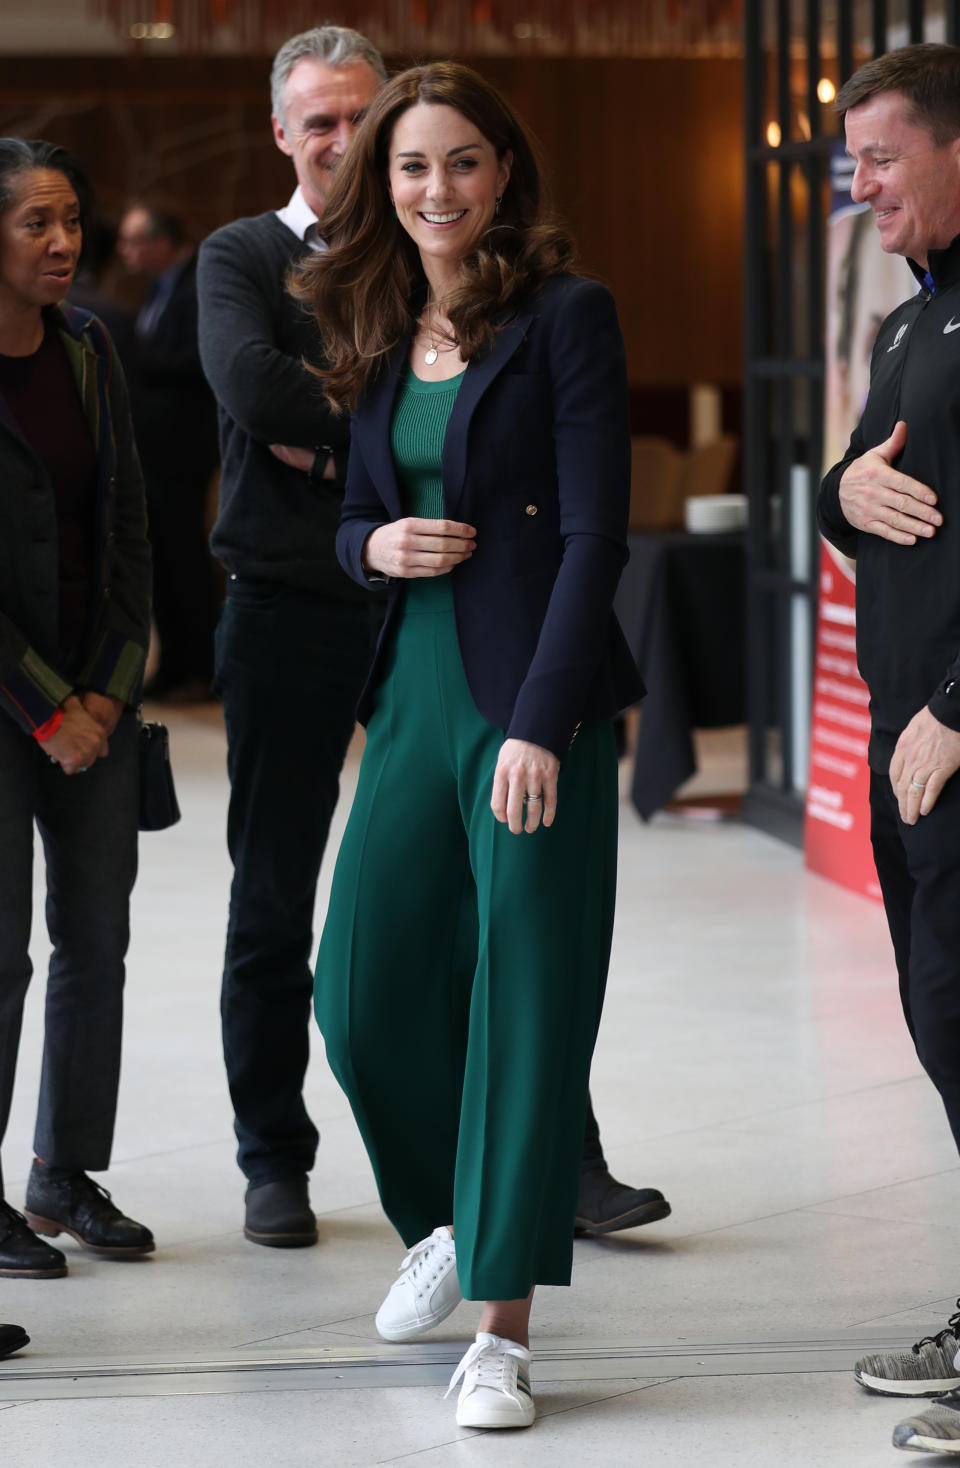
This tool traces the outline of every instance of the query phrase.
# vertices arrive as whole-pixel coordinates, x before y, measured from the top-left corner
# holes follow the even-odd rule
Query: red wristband
[[[60,728],[64,717],[62,709],[58,708],[49,719],[32,731],[32,737],[39,743],[44,743],[54,735]]]

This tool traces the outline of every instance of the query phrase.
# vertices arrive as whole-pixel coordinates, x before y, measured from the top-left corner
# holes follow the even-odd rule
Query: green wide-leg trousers
[[[409,596],[369,728],[356,795],[337,862],[316,972],[316,1012],[332,1070],[348,1097],[372,1163],[384,1209],[409,1247],[441,1224],[454,1224],[460,1289],[468,1299],[516,1299],[541,1284],[568,1284],[589,1071],[608,965],[615,893],[618,802],[614,738],[609,720],[581,728],[560,774],[557,818],[550,829],[514,836],[489,810],[493,776],[504,733],[481,718],[465,681],[449,588],[443,579]]]

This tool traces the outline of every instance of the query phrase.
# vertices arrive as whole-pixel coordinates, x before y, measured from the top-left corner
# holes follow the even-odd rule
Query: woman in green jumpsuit
[[[330,397],[356,408],[338,555],[358,581],[387,581],[389,602],[381,644],[358,712],[368,731],[358,788],[336,867],[317,968],[316,1010],[332,1068],[350,1100],[376,1175],[383,1206],[410,1250],[376,1320],[387,1340],[413,1339],[447,1316],[463,1298],[485,1301],[477,1339],[458,1368],[460,1426],[527,1426],[533,1419],[527,1326],[535,1284],[568,1284],[588,1077],[608,964],[615,890],[618,785],[611,717],[643,691],[610,607],[626,554],[629,460],[626,373],[615,309],[607,290],[570,273],[571,242],[545,213],[534,155],[520,123],[496,92],[467,68],[442,62],[399,75],[375,99],[337,178],[321,228],[330,250],[306,266],[299,289],[315,308],[331,358],[323,379]]]

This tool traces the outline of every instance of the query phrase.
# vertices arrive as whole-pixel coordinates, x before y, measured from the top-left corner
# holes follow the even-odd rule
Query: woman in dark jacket
[[[35,1235],[65,1232],[100,1255],[137,1255],[155,1248],[150,1230],[123,1215],[86,1172],[109,1166],[120,1068],[123,984],[130,894],[136,874],[138,786],[136,703],[148,640],[150,568],[142,481],[135,450],[123,377],[103,327],[93,315],[64,304],[80,256],[86,184],[75,162],[64,150],[43,142],[0,139],[0,591],[0,1139],[8,1121],[25,994],[29,983],[34,823],[43,843],[47,880],[46,920],[52,948],[47,982],[44,1050],[33,1164],[27,1189],[26,1220],[5,1201],[0,1178],[0,1276],[48,1277],[66,1274],[65,1256]]]
[[[478,1336],[458,1368],[460,1426],[517,1427],[532,1423],[528,1323],[535,1284],[568,1284],[588,1076],[604,988],[612,927],[617,843],[617,775],[611,716],[643,692],[611,608],[626,553],[629,447],[625,361],[613,300],[603,287],[569,273],[570,240],[543,212],[536,161],[520,123],[496,92],[466,67],[440,62],[392,79],[372,103],[334,185],[320,231],[330,248],[303,267],[303,293],[314,303],[331,359],[323,380],[332,398],[356,407],[338,554],[356,581],[389,581],[385,628],[359,714],[369,729],[356,797],[336,869],[317,970],[316,1007],[331,1066],[348,1095],[376,1172],[382,1203],[410,1250],[376,1320],[387,1340],[415,1338],[449,1315],[463,1297],[484,1301]]]

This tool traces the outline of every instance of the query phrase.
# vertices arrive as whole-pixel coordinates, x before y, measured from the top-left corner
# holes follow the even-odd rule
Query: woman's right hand
[[[378,527],[368,536],[363,548],[362,563],[365,570],[393,578],[433,577],[449,573],[455,566],[470,558],[476,547],[476,529],[463,523],[414,517],[409,517]]]
[[[63,719],[56,733],[43,742],[42,748],[52,761],[60,765],[67,775],[85,771],[99,758],[104,758],[108,753],[108,742],[102,727],[86,710],[77,696],[71,695],[62,703]]]

